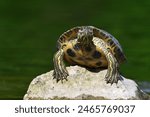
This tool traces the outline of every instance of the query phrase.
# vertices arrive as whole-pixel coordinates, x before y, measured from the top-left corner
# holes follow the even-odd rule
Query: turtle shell
[[[106,42],[109,48],[112,52],[116,58],[119,63],[121,63],[125,61],[126,59],[125,55],[124,54],[121,46],[117,39],[114,37],[109,33],[101,29],[97,28],[93,26],[78,26],[76,27],[75,27],[65,32],[60,36],[58,40],[57,47],[58,49],[64,44],[62,43],[66,43],[70,41],[71,40],[77,39],[77,35],[79,30],[81,30],[85,27],[91,28],[93,31],[93,37],[99,37],[97,38],[104,40],[102,41]]]

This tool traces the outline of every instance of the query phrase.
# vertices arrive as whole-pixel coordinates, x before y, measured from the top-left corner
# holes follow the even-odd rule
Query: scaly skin
[[[55,55],[53,60],[54,62],[54,72],[53,73],[54,79],[56,79],[57,83],[60,79],[63,83],[64,78],[66,80],[67,80],[67,76],[69,75],[67,70],[66,69],[66,68],[63,61],[63,56],[64,54],[63,49],[60,49]]]
[[[85,67],[94,69],[101,68],[109,68],[105,77],[106,83],[111,83],[109,84],[117,83],[121,78],[119,71],[119,65],[123,62],[125,61],[125,57],[123,53],[122,49],[118,41],[111,35],[105,31],[102,30],[92,26],[80,26],[82,27],[77,27],[73,28],[66,32],[62,34],[58,40],[58,50],[54,56],[53,60],[54,62],[54,78],[57,82],[60,81],[67,80],[68,72],[63,61],[65,60],[71,64],[74,65],[84,66]]]
[[[108,46],[103,40],[97,39],[99,38],[94,38],[93,40],[95,45],[102,49],[102,50],[106,56],[106,58],[108,62],[108,69],[107,73],[105,77],[106,82],[109,83],[114,84],[112,83],[117,83],[120,78],[121,80],[121,76],[119,72],[119,64],[116,59],[112,53],[111,48],[110,50]]]

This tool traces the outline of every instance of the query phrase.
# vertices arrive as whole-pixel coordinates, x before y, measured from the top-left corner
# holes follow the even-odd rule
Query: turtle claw
[[[105,76],[105,80],[108,85],[110,82],[111,86],[114,82],[115,83],[117,84],[119,79],[120,79],[121,76],[119,74],[118,76],[112,75],[114,76],[106,77]]]
[[[117,85],[119,79],[120,80],[122,78],[118,70],[114,70],[116,71],[108,71],[105,77],[105,80],[108,85],[109,82],[112,86],[113,83],[116,83]]]
[[[58,72],[54,71],[53,74],[53,79],[56,79],[56,83],[57,82],[61,81],[63,84],[63,80],[67,80],[66,81],[68,80],[67,77],[68,76],[70,75],[66,72],[62,72],[58,71],[60,72],[56,71]]]

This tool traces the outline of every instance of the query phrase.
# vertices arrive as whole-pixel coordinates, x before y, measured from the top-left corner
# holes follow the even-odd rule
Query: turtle
[[[58,49],[53,58],[54,66],[53,79],[56,79],[57,82],[65,80],[69,80],[67,78],[69,75],[65,65],[65,61],[66,61],[71,65],[76,65],[84,67],[90,69],[98,69],[102,68],[107,69],[107,72],[105,76],[105,80],[107,84],[110,83],[110,84],[117,83],[119,82],[117,81],[122,79],[122,77],[120,74],[119,67],[126,59],[125,55],[120,44],[116,38],[106,31],[93,26],[76,26],[65,32],[61,35],[57,41],[57,49]]]

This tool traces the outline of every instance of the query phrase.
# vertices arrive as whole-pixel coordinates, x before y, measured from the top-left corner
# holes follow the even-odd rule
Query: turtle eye
[[[84,34],[86,32],[85,29],[80,29],[79,32],[80,34]]]
[[[89,32],[90,35],[93,35],[93,32]]]
[[[81,29],[77,32],[82,33],[85,31],[82,29]]]
[[[78,37],[78,38],[82,38],[83,36],[84,35],[82,30],[79,30],[78,35],[77,33]]]
[[[93,35],[93,30],[91,28],[89,31],[90,36],[91,35]]]

